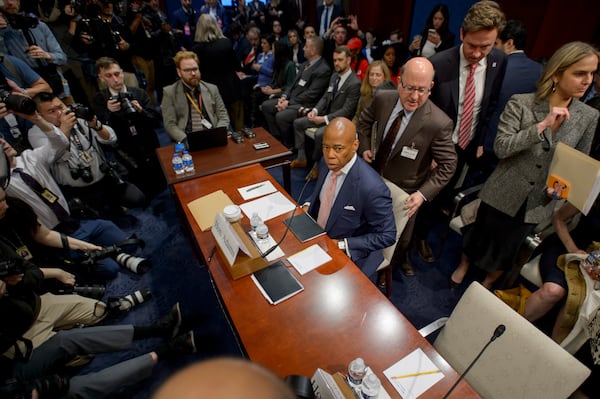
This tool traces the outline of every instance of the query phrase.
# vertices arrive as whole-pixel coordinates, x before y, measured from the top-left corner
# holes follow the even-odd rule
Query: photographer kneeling
[[[46,120],[61,130],[69,140],[69,147],[63,156],[58,159],[52,167],[52,173],[68,200],[78,198],[85,204],[98,211],[101,217],[114,218],[122,214],[120,207],[133,208],[145,206],[146,200],[144,194],[134,185],[122,180],[112,164],[106,161],[99,144],[114,144],[117,139],[113,129],[101,123],[90,109],[78,104],[73,104],[67,108],[54,94],[41,93],[34,97],[39,114]],[[41,147],[47,143],[48,137],[35,125],[28,132],[29,141],[33,148]]]

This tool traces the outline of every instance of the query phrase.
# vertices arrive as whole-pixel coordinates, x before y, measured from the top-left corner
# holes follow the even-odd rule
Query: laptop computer
[[[214,128],[190,132],[187,136],[188,147],[190,151],[195,151],[227,145],[227,127],[218,127]]]

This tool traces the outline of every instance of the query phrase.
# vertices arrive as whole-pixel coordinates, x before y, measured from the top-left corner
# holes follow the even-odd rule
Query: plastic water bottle
[[[173,156],[172,162],[174,171],[176,175],[182,175],[184,172],[184,166],[182,158],[181,158],[177,152],[176,151]]]
[[[252,230],[256,232],[258,226],[265,223],[263,221],[260,217],[257,212],[254,212],[251,217],[250,222],[250,223]]]
[[[366,372],[366,366],[363,359],[359,357],[355,359],[349,364],[348,369],[348,379],[351,385],[358,386],[362,383],[364,377]]]
[[[182,155],[185,149],[185,145],[181,142],[178,142],[175,144],[174,151],[180,155],[178,156],[182,156]]]
[[[259,243],[264,243],[268,240],[269,236],[269,231],[267,226],[262,221],[256,228],[256,233],[257,239]]]
[[[195,171],[195,168],[192,156],[191,156],[187,150],[185,150],[184,152],[183,150],[182,162],[183,160],[184,171],[187,173],[191,173]]]
[[[368,374],[364,379],[362,383],[361,392],[363,399],[377,399],[381,385],[379,378],[374,374]]]

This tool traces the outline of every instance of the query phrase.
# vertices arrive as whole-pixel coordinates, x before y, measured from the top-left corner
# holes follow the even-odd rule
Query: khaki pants
[[[145,76],[147,84],[146,89],[152,103],[153,107],[156,107],[155,86],[155,68],[153,60],[148,60],[142,57],[133,55],[132,58],[132,62],[135,67],[142,71]]]
[[[101,321],[106,315],[106,305],[97,300],[76,295],[56,295],[48,293],[40,296],[40,309],[36,320],[30,328],[23,334],[23,338],[30,340],[33,344],[33,348],[36,348],[56,334],[55,330],[71,328],[79,324],[88,325],[92,325]],[[14,348],[10,348],[3,355],[12,359],[14,356]],[[25,347],[19,340],[19,344],[22,353],[25,353]]]

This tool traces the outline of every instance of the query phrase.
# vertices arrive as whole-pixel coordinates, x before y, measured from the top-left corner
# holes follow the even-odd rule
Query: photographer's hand
[[[3,118],[9,114],[8,109],[6,107],[5,103],[1,102],[0,103],[0,118]]]
[[[139,100],[131,100],[131,103],[134,108],[139,112],[142,112],[143,110],[143,108],[138,101]]]
[[[3,14],[1,12],[0,14],[0,30],[8,27],[8,24]]]
[[[75,283],[75,276],[70,273],[58,268],[40,268],[41,272],[43,273],[44,279],[49,279],[53,278],[56,279],[64,284],[73,286]]]
[[[121,102],[117,99],[110,98],[107,102],[107,109],[111,112],[117,112],[121,110]]]
[[[44,59],[49,62],[53,61],[52,60],[52,56],[48,53],[38,46],[34,45],[33,45],[31,46],[30,46],[25,49],[29,56],[34,59]]]

